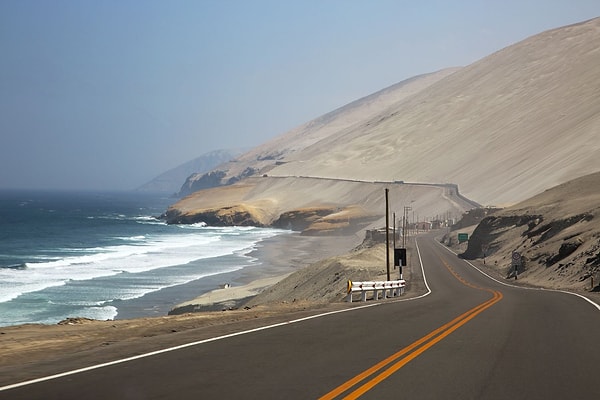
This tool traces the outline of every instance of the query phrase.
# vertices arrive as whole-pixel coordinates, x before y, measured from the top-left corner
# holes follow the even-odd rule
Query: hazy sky
[[[442,68],[469,64],[493,52],[542,31],[600,16],[600,0],[409,1],[393,0],[198,0],[190,1],[114,0],[0,0],[0,188],[132,189],[167,170],[213,149],[255,146],[324,113],[410,77]]]

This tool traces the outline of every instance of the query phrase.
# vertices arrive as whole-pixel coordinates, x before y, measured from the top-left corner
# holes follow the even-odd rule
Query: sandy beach
[[[118,308],[117,319],[126,319],[165,316],[174,308],[193,304],[198,306],[193,311],[208,311],[233,308],[241,300],[256,294],[265,288],[276,283],[291,273],[313,263],[326,258],[346,253],[361,243],[364,237],[358,235],[346,236],[303,236],[296,232],[290,232],[264,240],[249,255],[259,260],[258,264],[234,272],[217,275],[158,291],[133,300],[116,302],[112,303]],[[228,289],[220,289],[224,284],[229,284]],[[182,311],[192,311],[190,308]]]

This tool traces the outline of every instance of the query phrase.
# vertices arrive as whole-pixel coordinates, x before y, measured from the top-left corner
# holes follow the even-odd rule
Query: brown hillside
[[[511,273],[511,253],[516,250],[525,258],[519,279],[526,282],[547,287],[575,289],[590,289],[592,285],[591,279],[598,283],[600,268],[600,171],[560,185],[513,206],[483,220],[474,231],[463,256],[470,259],[482,258],[485,250],[487,264],[492,265],[505,276]]]

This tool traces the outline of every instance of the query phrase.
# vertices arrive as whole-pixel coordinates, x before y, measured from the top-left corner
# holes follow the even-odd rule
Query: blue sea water
[[[0,326],[30,323],[55,323],[74,316],[98,319],[114,319],[118,314],[117,301],[134,299],[162,289],[255,265],[257,260],[247,256],[261,240],[283,233],[279,230],[247,227],[208,227],[203,224],[185,225],[168,225],[155,217],[164,212],[173,199],[150,194],[126,193],[12,191],[0,191]]]

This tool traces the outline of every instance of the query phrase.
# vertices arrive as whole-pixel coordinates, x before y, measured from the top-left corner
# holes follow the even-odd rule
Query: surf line
[[[344,393],[350,390],[366,379],[382,370],[384,370],[365,383],[343,397],[344,400],[356,399],[380,383],[434,345],[439,342],[482,312],[500,301],[503,297],[502,293],[491,289],[478,287],[464,280],[441,258],[442,262],[455,278],[465,285],[482,290],[488,291],[493,294],[492,298],[467,311],[413,343],[361,373],[318,399],[320,400],[331,400]]]

